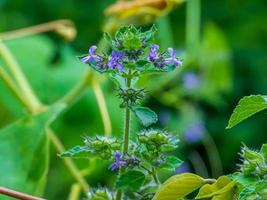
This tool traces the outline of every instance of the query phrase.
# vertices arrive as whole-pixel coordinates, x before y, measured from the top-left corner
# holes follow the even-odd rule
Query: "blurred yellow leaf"
[[[200,187],[205,184],[205,180],[199,176],[196,175],[191,173],[186,173],[182,174],[176,175],[170,178],[165,182],[163,184],[158,190],[153,198],[153,200],[176,200],[180,198],[182,198],[194,191]]]
[[[199,191],[198,195],[197,195],[196,199],[201,199],[212,198],[212,200],[233,200],[234,192],[234,188],[236,184],[236,181],[232,180],[225,176],[221,176],[215,183],[211,184],[207,184],[202,187]]]

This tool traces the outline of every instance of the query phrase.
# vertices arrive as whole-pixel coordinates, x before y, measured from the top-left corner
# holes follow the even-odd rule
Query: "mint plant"
[[[159,184],[158,171],[163,170],[174,171],[183,161],[168,153],[178,148],[178,139],[173,135],[164,130],[149,128],[152,124],[157,122],[158,118],[156,113],[149,108],[140,105],[147,92],[145,88],[139,88],[136,84],[141,76],[148,73],[170,72],[182,65],[182,61],[176,54],[173,48],[168,48],[168,51],[161,51],[159,46],[153,42],[156,31],[155,25],[150,30],[143,32],[133,26],[124,26],[118,30],[113,38],[106,32],[104,36],[111,48],[110,54],[97,52],[97,46],[94,45],[89,48],[88,54],[79,57],[80,61],[86,64],[91,68],[102,74],[108,74],[112,80],[116,83],[117,87],[116,94],[121,100],[119,107],[124,109],[124,129],[122,138],[115,138],[98,136],[94,137],[84,137],[84,144],[81,146],[77,146],[61,154],[61,156],[78,157],[95,157],[109,162],[108,169],[118,174],[116,181],[114,184],[115,188],[99,188],[94,191],[89,193],[88,199],[114,199],[118,200],[122,199],[152,199]],[[137,133],[131,133],[131,119],[133,113],[145,129]]]
[[[198,191],[194,199],[230,200],[263,200],[267,199],[267,143],[262,145],[261,150],[254,150],[249,148],[244,144],[239,154],[240,158],[240,162],[238,165],[238,171],[232,174],[220,176],[217,180],[213,179],[205,179],[197,175],[190,173],[185,173],[173,176],[163,183],[158,189],[152,200],[168,200],[187,199],[188,195],[193,195],[197,189]],[[229,121],[227,128],[231,128],[254,114],[267,108],[266,96],[260,95],[251,95],[241,99],[234,111]]]

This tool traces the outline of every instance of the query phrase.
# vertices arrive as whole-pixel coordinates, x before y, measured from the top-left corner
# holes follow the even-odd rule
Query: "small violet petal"
[[[94,45],[90,47],[88,53],[88,55],[82,58],[81,57],[81,61],[88,64],[88,63],[92,61],[96,62],[100,61],[100,56],[96,55],[95,56],[95,52],[97,48],[98,47]]]
[[[158,49],[159,51],[159,46],[155,44],[153,44],[152,46],[151,44],[149,55],[148,53],[147,57],[150,62],[152,62],[158,59],[159,58]]]

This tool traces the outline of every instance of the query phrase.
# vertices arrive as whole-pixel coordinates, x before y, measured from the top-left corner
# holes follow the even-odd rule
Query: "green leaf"
[[[109,75],[111,79],[116,85],[117,86],[123,89],[127,88],[126,83],[124,78],[116,73],[112,72],[114,73],[110,73]]]
[[[165,163],[161,165],[160,164],[160,168],[166,170],[170,170],[170,171],[174,170],[178,167],[183,163],[183,161],[174,156],[168,156],[166,159]]]
[[[37,195],[41,195],[45,186],[48,168],[49,149],[47,137],[45,129],[65,107],[63,104],[53,106],[47,110],[37,115],[29,115],[6,127],[0,130],[0,180],[0,185],[9,188],[31,194]]]
[[[165,182],[162,185],[158,190],[153,198],[153,200],[176,200],[180,198],[182,198],[191,193],[205,184],[205,180],[199,176],[196,175],[191,173],[185,173],[183,174],[175,175],[170,178]]]
[[[244,188],[240,193],[238,199],[241,200],[246,200],[263,199],[267,199],[267,181],[263,181],[265,180],[261,181],[258,181]]]
[[[79,158],[83,157],[88,158],[89,156],[88,154],[90,150],[89,149],[87,146],[76,146],[66,151],[59,155],[62,157],[79,157]]]
[[[260,152],[264,157],[267,162],[267,144],[263,144],[261,148]]]
[[[126,188],[135,191],[139,189],[143,184],[145,180],[145,174],[140,171],[133,170],[129,170],[118,179],[116,183],[116,187],[119,188]]]
[[[230,119],[227,127],[228,129],[233,127],[242,121],[255,114],[256,113],[261,111],[267,108],[267,96],[257,95],[250,95],[252,96],[247,96],[242,98],[239,102],[232,115]]]
[[[236,180],[232,180],[225,176],[221,176],[215,183],[211,184],[206,184],[202,187],[201,187],[197,196],[196,199],[201,199],[212,198],[218,200],[232,200],[234,195],[234,191],[233,190],[236,184]]]
[[[240,184],[245,187],[248,185],[249,185],[255,182],[259,181],[259,177],[255,176],[250,176],[242,174],[244,173],[237,172],[229,175],[226,176],[228,177],[233,180],[234,180],[239,184]]]
[[[157,122],[158,118],[156,113],[150,109],[146,107],[132,106],[131,109],[135,114],[142,124],[143,126],[147,127]]]

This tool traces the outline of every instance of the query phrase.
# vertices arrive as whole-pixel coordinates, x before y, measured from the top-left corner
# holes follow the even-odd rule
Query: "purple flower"
[[[159,46],[155,44],[154,44],[150,47],[150,51],[148,55],[147,56],[148,60],[151,62],[155,61],[155,60],[159,59],[159,55],[158,50],[159,50]]]
[[[94,45],[90,47],[89,50],[89,51],[88,55],[82,58],[81,57],[81,61],[85,63],[89,63],[91,61],[97,62],[100,61],[100,56],[96,55],[95,56],[95,52],[97,48],[98,47]]]
[[[200,83],[200,80],[198,76],[194,73],[190,72],[191,73],[186,73],[182,78],[183,84],[185,88],[190,89],[194,89],[198,87]]]
[[[203,138],[205,130],[204,123],[200,120],[198,120],[194,122],[187,127],[184,133],[184,137],[185,141],[189,143],[193,143],[197,142],[201,139]]]
[[[108,67],[113,69],[117,68],[120,71],[124,70],[123,69],[123,65],[121,64],[121,60],[123,57],[124,56],[123,53],[118,52],[116,51],[112,51],[112,53],[107,65]]]
[[[119,152],[115,153],[115,162],[110,165],[109,169],[112,171],[113,171],[121,167],[126,165],[126,162],[122,160],[121,159],[121,154],[122,153]]]
[[[173,48],[168,48],[168,49],[170,56],[171,57],[165,58],[165,63],[167,64],[171,64],[177,66],[178,66],[182,65],[182,61],[176,58],[176,53]]]

